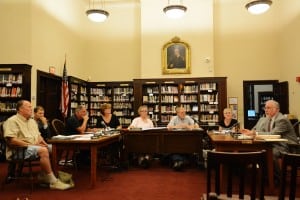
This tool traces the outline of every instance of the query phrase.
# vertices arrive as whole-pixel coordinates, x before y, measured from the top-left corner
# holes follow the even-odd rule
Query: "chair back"
[[[4,121],[0,122],[0,161],[5,160],[6,148],[6,142],[5,140],[3,126],[4,122],[2,122]]]
[[[234,183],[238,183],[239,199],[244,199],[245,191],[245,185],[248,189],[250,187],[250,195],[251,199],[255,199],[257,194],[259,194],[259,199],[264,200],[264,173],[266,169],[266,151],[252,152],[220,152],[208,151],[207,154],[207,199],[214,199],[220,196],[221,192],[221,186],[224,187],[227,183],[226,194],[225,199],[232,198],[233,194],[233,189]],[[214,182],[215,184],[214,191],[212,189],[213,177],[213,171],[214,173]],[[226,184],[220,183],[223,178],[226,182]],[[235,173],[238,173],[236,179],[234,179]],[[256,192],[258,184],[259,193]],[[222,173],[228,177],[225,179]],[[216,195],[211,194],[215,191]],[[251,181],[248,181],[249,177],[251,178]],[[222,192],[224,189],[222,187]],[[248,187],[248,183],[250,183]]]
[[[157,121],[153,119],[152,120],[154,128],[155,127],[159,126],[157,125]]]
[[[293,124],[294,129],[297,137],[298,139],[299,142],[300,140],[300,128],[299,124],[300,126],[300,121],[297,121],[297,122]]]
[[[289,199],[295,199],[297,184],[297,172],[300,167],[300,154],[283,153],[282,161],[281,180],[279,198],[279,200],[284,200],[286,189],[288,185],[289,187]],[[287,181],[287,180],[290,180],[288,184]],[[289,176],[287,175],[290,174]],[[299,174],[298,177],[299,179]]]
[[[63,121],[58,119],[53,119],[51,122],[51,124],[56,135],[61,134],[63,134],[65,129],[65,125]]]

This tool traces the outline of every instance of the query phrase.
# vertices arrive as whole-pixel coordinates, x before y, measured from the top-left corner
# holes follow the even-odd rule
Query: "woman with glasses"
[[[238,128],[238,124],[239,125],[237,120],[235,119],[233,119],[232,109],[230,108],[225,108],[223,111],[223,116],[224,116],[223,120],[219,122],[219,131],[224,131],[229,130],[227,131],[237,132]]]
[[[148,110],[147,106],[143,105],[138,108],[139,117],[134,118],[128,129],[132,129],[139,128],[137,129],[153,128],[154,126],[152,121],[149,117],[148,114]],[[138,156],[138,163],[141,167],[146,168],[148,168],[150,165],[150,155],[146,154],[142,154]]]
[[[148,110],[147,106],[143,105],[138,108],[139,117],[136,117],[132,122],[128,128],[130,129],[137,128],[153,128],[154,126],[152,121],[149,117],[148,114]]]

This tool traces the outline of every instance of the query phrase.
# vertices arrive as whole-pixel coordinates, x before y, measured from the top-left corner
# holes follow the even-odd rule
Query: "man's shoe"
[[[176,171],[182,171],[183,169],[183,163],[184,165],[183,161],[175,161],[173,165],[173,169]]]
[[[72,188],[73,187],[69,184],[68,184],[61,182],[58,178],[57,181],[53,183],[50,183],[50,189],[65,190]]]

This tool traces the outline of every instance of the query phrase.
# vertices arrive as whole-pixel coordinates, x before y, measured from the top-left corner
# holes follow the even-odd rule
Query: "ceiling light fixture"
[[[168,6],[166,6],[163,10],[165,14],[166,14],[168,18],[175,19],[182,18],[185,13],[187,9],[188,8],[180,4],[174,5],[170,5],[170,0],[168,0]]]
[[[258,15],[263,13],[267,11],[270,7],[272,3],[272,1],[270,0],[253,0],[255,1],[250,1],[250,2],[245,5],[247,6],[245,6],[248,11],[252,14]]]
[[[86,12],[87,16],[91,21],[96,22],[102,22],[106,20],[108,18],[109,14],[108,12],[102,9],[97,9],[95,6],[96,1],[95,3],[95,1],[91,0],[89,4],[89,8]],[[104,4],[102,0],[101,2],[98,3],[101,3],[101,7],[103,8],[103,4]]]

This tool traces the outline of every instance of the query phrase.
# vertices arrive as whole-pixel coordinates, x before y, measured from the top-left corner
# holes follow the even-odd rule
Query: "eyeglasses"
[[[266,106],[268,107],[264,107],[264,110],[269,110],[274,108],[276,107],[272,107]]]
[[[140,112],[147,112],[147,110],[140,110]]]

